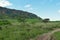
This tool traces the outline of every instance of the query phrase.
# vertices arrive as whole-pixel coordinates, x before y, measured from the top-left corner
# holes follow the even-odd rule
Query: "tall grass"
[[[48,22],[48,23],[40,22],[38,19],[37,21],[34,19],[35,21],[32,20],[32,21],[29,21],[29,20],[23,23],[23,22],[18,22],[18,20],[15,21],[16,20],[12,21],[12,19],[11,20],[8,20],[11,23],[10,25],[7,25],[5,24],[5,25],[0,25],[1,29],[0,29],[0,40],[29,40],[35,38],[37,35],[40,35],[44,33],[46,33],[53,30],[53,29],[55,29],[55,28],[60,28],[60,24],[59,24],[60,22]],[[14,24],[16,24],[14,25]],[[36,22],[35,21],[36,21]],[[1,23],[1,22],[0,22]],[[19,24],[19,25],[18,25]]]

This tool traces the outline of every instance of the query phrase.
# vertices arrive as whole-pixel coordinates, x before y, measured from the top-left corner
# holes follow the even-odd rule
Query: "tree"
[[[49,20],[51,19],[47,18],[42,21],[45,23],[49,22]]]

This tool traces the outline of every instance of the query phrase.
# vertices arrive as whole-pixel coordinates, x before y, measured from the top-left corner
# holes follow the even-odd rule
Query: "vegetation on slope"
[[[60,32],[55,32],[57,33],[54,33],[55,40],[60,40]]]
[[[42,19],[36,15],[35,14],[24,11],[20,10],[11,9],[0,7],[0,18],[3,19],[7,18],[16,19],[24,19],[22,20],[27,19]]]

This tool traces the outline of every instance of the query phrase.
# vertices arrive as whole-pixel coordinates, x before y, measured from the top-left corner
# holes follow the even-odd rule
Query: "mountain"
[[[33,19],[37,18],[38,19],[42,19],[36,15],[32,13],[20,10],[12,9],[7,8],[3,7],[0,7],[0,19],[7,19],[5,18],[9,19],[7,18],[16,19],[24,18],[27,19]]]

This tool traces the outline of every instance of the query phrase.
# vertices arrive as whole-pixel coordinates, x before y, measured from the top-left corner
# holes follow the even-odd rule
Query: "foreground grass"
[[[46,33],[50,31],[51,31],[56,28],[60,28],[60,25],[59,24],[60,22],[51,22],[46,23],[40,22],[33,22],[29,21],[31,22],[27,21],[23,23],[24,22],[18,22],[17,20],[15,21],[11,20],[7,20],[12,24],[6,25],[0,25],[0,40],[29,40],[35,38],[35,37],[44,33]],[[18,24],[19,24],[19,25],[18,26]],[[59,34],[58,33],[58,35],[59,35]],[[58,37],[58,39],[59,39],[59,38]]]
[[[55,40],[60,40],[60,32],[56,32],[55,34],[54,32],[54,36]]]

